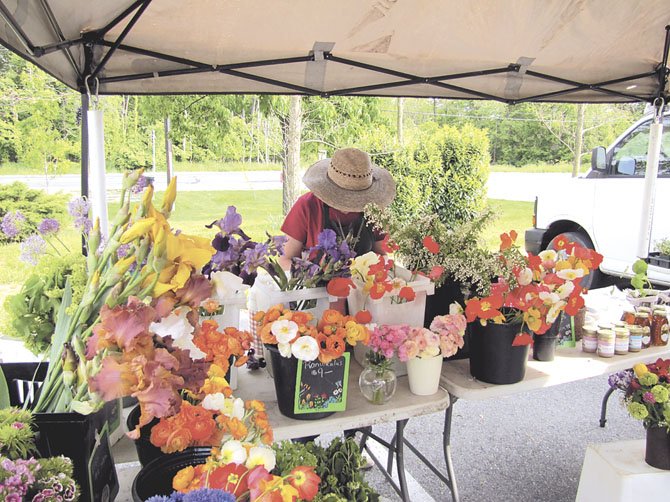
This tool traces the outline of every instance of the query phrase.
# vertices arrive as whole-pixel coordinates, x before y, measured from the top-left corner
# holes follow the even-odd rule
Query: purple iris
[[[148,178],[143,175],[141,175],[131,189],[131,193],[137,194],[142,193],[145,188],[151,184]]]
[[[224,217],[216,222],[216,225],[220,228],[222,232],[229,235],[238,232],[240,228],[242,221],[242,217],[236,210],[236,206],[229,206]]]
[[[318,235],[317,242],[317,247],[322,249],[325,251],[329,251],[337,248],[337,234],[331,229],[325,229]]]
[[[243,254],[244,262],[243,270],[248,273],[255,273],[258,268],[263,267],[267,262],[268,244],[258,243],[253,248],[245,250]]]

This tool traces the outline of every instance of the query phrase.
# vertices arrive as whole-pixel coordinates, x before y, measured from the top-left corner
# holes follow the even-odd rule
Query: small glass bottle
[[[651,342],[650,329],[651,324],[650,320],[650,316],[648,312],[643,312],[637,311],[635,318],[635,325],[645,328],[647,328],[646,332],[642,335],[642,348],[644,349],[649,347]]]
[[[644,332],[644,328],[639,326],[633,326],[629,327],[629,352],[639,352],[642,348],[642,337]]]
[[[583,352],[590,353],[595,353],[597,349],[598,341],[597,330],[596,326],[592,325],[585,325],[583,328],[582,344],[582,348]]]
[[[615,354],[622,355],[627,354],[629,350],[629,337],[630,339],[629,331],[627,327],[622,327],[618,326],[614,329],[615,337]]]
[[[598,339],[597,352],[600,357],[613,357],[615,353],[615,334],[613,330],[609,329],[598,329]]]
[[[667,344],[670,332],[670,328],[665,307],[657,307],[652,311],[651,326],[651,346],[663,346]]]
[[[627,308],[629,309],[625,309],[621,318],[622,321],[626,322],[626,324],[634,324],[635,315],[635,311],[631,308]]]

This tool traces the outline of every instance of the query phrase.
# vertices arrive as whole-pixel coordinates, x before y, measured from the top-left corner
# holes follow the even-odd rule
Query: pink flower
[[[655,404],[656,402],[656,400],[654,396],[651,392],[645,392],[643,395],[643,401],[644,401],[651,404]]]
[[[417,343],[414,340],[408,339],[399,347],[398,352],[398,356],[401,361],[405,362],[410,359],[417,357],[419,350]]]

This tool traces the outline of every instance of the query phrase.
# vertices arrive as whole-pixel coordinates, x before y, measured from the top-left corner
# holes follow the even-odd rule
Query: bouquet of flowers
[[[654,363],[648,364],[638,363],[632,368],[614,374],[609,377],[609,383],[611,387],[622,391],[624,404],[632,417],[643,422],[645,429],[652,427],[661,427],[670,428],[670,359],[659,359]]]
[[[587,292],[580,285],[581,279],[597,268],[602,260],[602,256],[593,250],[586,248],[562,238],[557,239],[557,246],[555,250],[546,250],[537,255],[523,255],[515,243],[517,233],[513,231],[501,235],[501,244],[498,252],[494,253],[496,266],[489,275],[498,279],[488,284],[481,295],[466,301],[465,313],[468,323],[478,319],[484,324],[489,321],[497,323],[523,322],[533,332],[540,335],[546,332],[556,320],[560,313],[564,311],[569,315],[575,315],[584,304],[583,294]],[[514,340],[516,345],[528,344],[532,341],[529,335],[521,335]]]
[[[266,311],[259,311],[255,316],[255,320],[260,323],[261,330],[260,334],[263,343],[276,345],[281,355],[286,358],[293,356],[300,360],[311,361],[316,359],[325,364],[340,357],[345,351],[347,343],[353,346],[360,342],[365,344],[369,336],[369,332],[366,327],[358,322],[352,316],[345,316],[335,310],[327,309],[315,326],[313,322],[313,317],[310,313],[290,310],[281,305],[277,305]]]
[[[37,459],[31,455],[36,452],[34,441],[35,433],[32,428],[33,418],[29,411],[12,408],[0,409],[0,499],[7,501],[31,500],[35,502],[43,502],[58,500],[69,502],[79,500],[79,489],[73,479],[73,467],[71,459],[64,457],[41,458]]]

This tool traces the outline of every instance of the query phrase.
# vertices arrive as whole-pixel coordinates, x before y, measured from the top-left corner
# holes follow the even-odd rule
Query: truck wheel
[[[587,289],[594,289],[604,285],[606,276],[599,269],[592,272],[582,280],[581,285]],[[588,237],[582,233],[578,232],[564,232],[559,235],[563,235],[569,241],[574,242],[588,249],[594,249],[594,246]],[[556,250],[556,245],[555,245],[558,235],[557,234],[548,244],[547,249]]]

